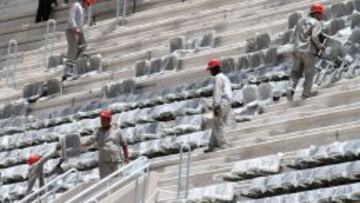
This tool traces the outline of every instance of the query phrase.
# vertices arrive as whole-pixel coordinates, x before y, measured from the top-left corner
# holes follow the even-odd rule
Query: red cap
[[[28,165],[31,165],[35,163],[41,159],[41,156],[35,153],[30,154],[27,158],[26,161]]]
[[[83,0],[83,2],[89,6],[90,5],[96,3],[96,0]]]
[[[219,66],[220,66],[220,60],[216,59],[217,58],[213,58],[209,60],[208,63],[208,67],[207,68],[208,70],[214,67]]]
[[[107,109],[103,109],[102,111],[101,109],[100,116],[102,118],[106,118],[111,119],[112,115],[111,110]]]
[[[313,3],[311,6],[310,12],[312,13],[316,13],[323,14],[324,12],[324,6],[320,3],[315,2],[317,3]]]

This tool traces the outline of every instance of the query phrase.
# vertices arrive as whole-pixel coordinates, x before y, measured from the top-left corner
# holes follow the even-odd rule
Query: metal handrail
[[[88,18],[87,19],[87,23],[89,27],[90,27],[92,20],[92,4],[90,4],[88,8],[88,12],[87,16]]]
[[[116,171],[92,186],[88,188],[74,197],[65,202],[68,203],[93,202],[98,202],[98,200],[107,196],[110,195],[113,190],[117,188],[123,184],[126,183],[134,178],[137,178],[142,175],[148,173],[149,168],[150,164],[145,156],[140,158],[121,168]]]
[[[73,168],[71,169],[57,177],[46,184],[42,187],[38,189],[34,192],[27,196],[19,202],[22,203],[26,203],[32,201],[37,196],[41,195],[40,199],[43,199],[48,196],[55,193],[57,189],[61,188],[57,186],[56,190],[51,190],[53,191],[48,192],[49,187],[51,186],[59,180],[64,178],[73,173],[76,173],[77,182],[79,179],[79,174],[77,169]],[[47,192],[43,195],[42,196],[41,194],[43,192]]]
[[[55,41],[54,42],[54,37],[56,30],[56,21],[52,19],[51,19],[47,21],[46,33],[45,37],[44,60],[44,67],[47,68],[48,68],[48,56],[50,56],[53,54],[53,50]],[[50,40],[50,35],[51,37],[51,43],[49,42]],[[49,48],[50,45],[50,50]]]
[[[117,22],[120,23],[120,18],[119,20],[120,14],[120,5],[121,1],[123,2],[123,8],[122,17],[121,26],[125,26],[126,12],[126,6],[127,8],[126,0],[122,0],[117,0],[117,4],[116,17]]]
[[[10,40],[8,44],[7,63],[7,75],[6,82],[8,87],[11,87],[16,88],[15,73],[17,65],[18,47],[17,41],[13,39],[11,40]]]
[[[139,178],[145,176],[145,181],[148,175],[148,169],[150,165],[149,163],[143,166],[143,167],[138,169],[125,178],[108,187],[107,189],[100,192],[85,202],[97,202],[102,199],[110,195],[115,190],[125,183],[132,180],[132,179],[136,178],[134,198],[134,203],[145,203],[145,199],[146,189],[147,184],[146,183],[142,184],[143,187],[141,192],[139,192]]]
[[[188,197],[189,183],[190,168],[191,162],[191,147],[187,144],[185,143],[181,145],[180,152],[179,164],[178,173],[178,182],[177,195],[177,199],[185,199]],[[183,166],[183,162],[184,150],[186,149],[188,150],[187,155],[186,175],[185,178],[185,188],[183,192],[182,190],[182,182]]]

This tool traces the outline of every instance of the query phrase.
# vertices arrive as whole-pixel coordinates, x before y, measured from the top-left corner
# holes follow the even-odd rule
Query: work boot
[[[215,148],[208,148],[206,149],[202,152],[207,153],[214,152],[215,150]]]
[[[288,100],[288,101],[292,102],[293,100],[294,94],[295,92],[293,88],[289,88],[287,91],[287,95],[286,96]]]
[[[318,95],[318,91],[315,91],[311,92],[307,94],[303,93],[304,94],[300,97],[304,100],[305,100],[311,97],[317,96]]]

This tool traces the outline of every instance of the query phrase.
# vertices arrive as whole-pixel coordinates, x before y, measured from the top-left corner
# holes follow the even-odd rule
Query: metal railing
[[[16,88],[15,74],[16,68],[17,67],[18,47],[17,41],[12,39],[13,40],[10,40],[8,44],[7,63],[6,62],[7,68],[7,72],[6,83],[8,87]]]
[[[79,182],[79,173],[74,167],[63,174],[52,180],[46,184],[42,187],[38,189],[34,192],[27,196],[19,202],[22,203],[35,202],[50,202],[55,199],[55,195],[58,190],[61,189],[61,184],[57,184],[57,181],[63,180],[63,179],[72,174],[75,173],[76,177],[76,182]],[[52,197],[52,199],[49,198]]]
[[[90,28],[92,21],[92,4],[90,4],[87,11],[88,11],[87,16],[87,24]]]
[[[117,23],[121,25],[121,26],[125,26],[126,16],[126,9],[127,7],[126,0],[117,0],[117,4],[116,17]],[[122,8],[122,12],[121,21],[120,20],[120,16],[121,10]],[[123,6],[121,9],[121,2]]]
[[[44,55],[44,66],[47,70],[49,61],[48,57],[51,56],[52,56],[55,42],[56,25],[56,21],[52,19],[51,19],[47,21],[46,32],[45,38]]]
[[[135,196],[134,203],[145,203],[145,196],[146,192],[148,175],[149,171],[150,163],[146,157],[140,157],[140,158],[121,168],[107,177],[101,180],[97,183],[90,187],[85,190],[66,202],[67,203],[93,202],[98,202],[114,193],[114,192],[133,180],[136,180],[135,185]],[[140,178],[144,178],[144,184],[141,185],[144,187],[140,187]]]
[[[188,196],[189,184],[189,180],[191,161],[191,147],[187,144],[185,143],[181,145],[180,151],[179,166],[178,170],[178,174],[177,199],[186,199]],[[183,172],[184,164],[184,152],[185,148],[187,151],[187,155],[186,170],[187,171]],[[182,179],[185,178],[185,183],[182,183]],[[183,174],[185,174],[185,177],[183,177]],[[185,185],[185,188],[182,187]]]

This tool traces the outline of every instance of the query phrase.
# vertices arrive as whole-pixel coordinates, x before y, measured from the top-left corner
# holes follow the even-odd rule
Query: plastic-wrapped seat
[[[167,155],[170,153],[163,148],[162,144],[161,139],[157,139],[159,140],[154,140],[150,141],[142,142],[138,144],[139,154],[144,156],[151,157]]]
[[[338,18],[339,19],[335,19],[331,21],[329,27],[326,29],[325,29],[327,32],[327,34],[334,35],[339,31],[345,28],[345,20]]]
[[[292,173],[284,173],[281,177],[281,181],[280,179],[281,185],[281,187],[285,189],[284,190],[289,192],[294,191],[299,187],[298,182],[298,178],[299,180],[300,173],[294,172]]]
[[[254,159],[240,161],[235,163],[231,171],[231,173],[240,177],[241,178],[246,178],[260,176],[270,174],[275,174],[280,172],[281,168],[281,160],[282,162],[281,156],[277,155],[269,155],[271,156],[267,156]]]
[[[163,62],[161,58],[154,58],[156,59],[152,59],[150,62],[150,65],[149,74],[153,74],[158,73],[162,70],[161,67],[162,69],[162,64]]]
[[[206,33],[202,36],[200,43],[200,47],[207,47],[214,48],[215,46],[216,36],[215,31],[211,31]]]
[[[195,99],[194,99],[182,102],[181,105],[180,110],[182,111],[177,115],[192,115],[201,114],[207,111],[208,107],[206,102],[201,98],[197,98]]]
[[[135,127],[127,127],[129,128],[125,128],[121,130],[123,138],[126,140],[129,145],[134,144],[141,141],[140,137],[138,136],[136,132],[137,132]]]
[[[236,63],[234,58],[230,57],[225,57],[227,58],[222,58],[221,61],[222,67],[222,71],[226,74],[233,72],[234,72],[234,71],[236,67]]]
[[[252,68],[256,68],[265,64],[265,53],[264,55],[263,51],[257,51],[259,52],[252,53],[250,56],[250,65]]]
[[[237,70],[248,69],[250,67],[250,63],[249,60],[248,55],[243,55],[239,57],[238,61],[238,65]]]
[[[239,107],[243,106],[244,103],[243,98],[243,90],[235,90],[237,91],[233,91],[232,104],[233,107]]]
[[[268,190],[267,186],[267,182],[268,178],[262,177],[258,178],[256,178],[251,181],[251,187],[242,192],[242,195],[248,197],[254,197],[256,198],[263,194]]]
[[[263,103],[268,104],[271,100],[272,102],[273,96],[273,92],[272,85],[269,83],[263,83],[261,84],[260,84],[258,89],[259,95],[259,97],[260,101],[265,102]]]
[[[284,174],[277,174],[279,175],[274,175],[267,178],[266,183],[266,188],[267,188],[265,192],[263,193],[270,194],[281,194],[287,192],[286,188],[283,185],[281,181],[283,178]]]
[[[62,158],[66,159],[70,157],[79,156],[81,152],[81,148],[80,135],[79,133],[69,133],[71,134],[67,134],[61,137],[60,136],[61,150],[61,154]]]
[[[150,62],[146,60],[142,61],[140,61],[136,63],[135,68],[135,76],[138,77],[144,76],[149,74],[150,64]]]
[[[295,13],[290,14],[288,18],[288,29],[292,29],[295,28],[295,27],[300,19],[301,19],[302,15],[302,14],[298,12],[293,12]]]
[[[117,122],[118,126],[120,126],[122,128],[135,126],[136,122],[135,121],[137,114],[140,110],[139,109],[135,109],[135,110],[130,111],[122,113],[121,113]]]
[[[291,40],[294,31],[292,30],[288,30],[282,34],[282,45],[284,45],[290,43],[290,38]]]
[[[0,140],[0,151],[4,151],[10,149],[11,149],[10,143],[11,139],[11,136],[2,136]]]
[[[177,37],[171,38],[169,44],[170,44],[169,48],[170,46],[170,53],[172,53],[177,50],[181,50],[185,49],[185,37],[183,36],[179,37]]]
[[[346,146],[344,147],[346,151],[346,154],[350,154],[355,157],[359,157],[360,155],[360,140],[358,139],[356,140],[351,140],[346,142]]]
[[[276,65],[278,62],[277,48],[271,48],[266,51],[265,62],[266,65]]]
[[[99,152],[85,152],[87,153],[82,153],[80,156],[76,157],[72,157],[64,161],[61,166],[64,170],[68,170],[72,168],[75,168],[79,170],[85,170],[97,166],[98,162],[98,157],[97,159],[98,153]]]
[[[151,115],[154,110],[155,109],[149,108],[143,108],[145,109],[140,109],[137,113],[135,118],[134,119],[135,123],[142,124],[150,123],[155,122],[155,120]]]
[[[268,48],[269,48],[271,42],[271,38],[269,34],[267,33],[262,33],[264,34],[260,34],[256,36],[256,43],[257,47],[256,51],[262,50]]]
[[[191,202],[229,202],[233,201],[235,193],[234,189],[234,185],[229,183],[224,183],[226,184],[222,184],[209,186],[202,188],[194,188],[189,190],[189,194],[187,200]]]
[[[148,123],[150,124],[138,125],[136,127],[136,136],[140,138],[140,140],[147,140],[160,139],[162,136],[159,131],[160,131],[163,125],[164,124],[158,123]]]
[[[162,133],[165,135],[180,135],[194,132],[203,130],[204,124],[204,119],[202,115],[196,115],[192,116],[181,116],[176,118],[174,124],[175,125],[169,126],[167,127],[162,130]]]
[[[151,115],[150,115],[152,119],[159,121],[168,121],[173,120],[176,118],[177,114],[177,112],[181,110],[181,102],[173,102],[175,103],[171,103],[158,106],[154,107],[152,112]]]
[[[161,70],[164,71],[169,71],[176,70],[178,69],[179,61],[178,56],[174,54],[169,55],[165,56],[162,59],[162,65]]]
[[[54,127],[54,132],[58,133],[59,134],[64,134],[75,133],[79,132],[80,127],[80,123],[76,122],[72,122],[74,123],[70,123],[59,126]]]
[[[192,149],[194,148],[201,147],[207,145],[210,137],[210,131],[199,131],[201,132],[196,132],[184,135],[178,137],[177,136],[173,146],[177,151],[179,151],[182,144],[185,143],[189,145]]]
[[[351,18],[351,28],[353,29],[357,27],[360,27],[360,14],[358,13],[354,13]]]
[[[356,27],[357,28],[353,29],[352,33],[349,38],[349,41],[352,41],[350,42],[360,44],[360,28]]]
[[[314,159],[313,155],[316,153],[319,148],[315,146],[311,146],[310,148],[305,149],[296,151],[295,153],[295,157],[288,166],[291,167],[299,169],[309,167],[307,166],[316,165],[320,162],[318,160]]]
[[[342,2],[334,4],[331,7],[331,12],[333,16],[333,18],[337,18],[342,17],[346,15],[347,15],[347,10],[346,5]]]
[[[35,96],[41,96],[44,92],[44,83],[42,82],[37,82],[35,83],[26,85],[23,89],[23,98],[31,98]]]
[[[355,6],[353,1],[348,1],[346,4],[346,15],[351,15],[354,11],[355,10]]]
[[[18,182],[26,180],[28,171],[28,166],[26,165],[19,165],[11,167],[4,169],[2,169],[1,174],[2,172],[2,176],[4,183],[14,182]]]
[[[349,200],[355,201],[359,201],[360,199],[360,184],[354,184],[350,186],[351,188],[351,192],[348,193],[350,193],[349,196]]]
[[[247,104],[252,102],[256,100],[258,100],[258,89],[256,85],[245,85],[243,89],[243,100],[244,104]]]

